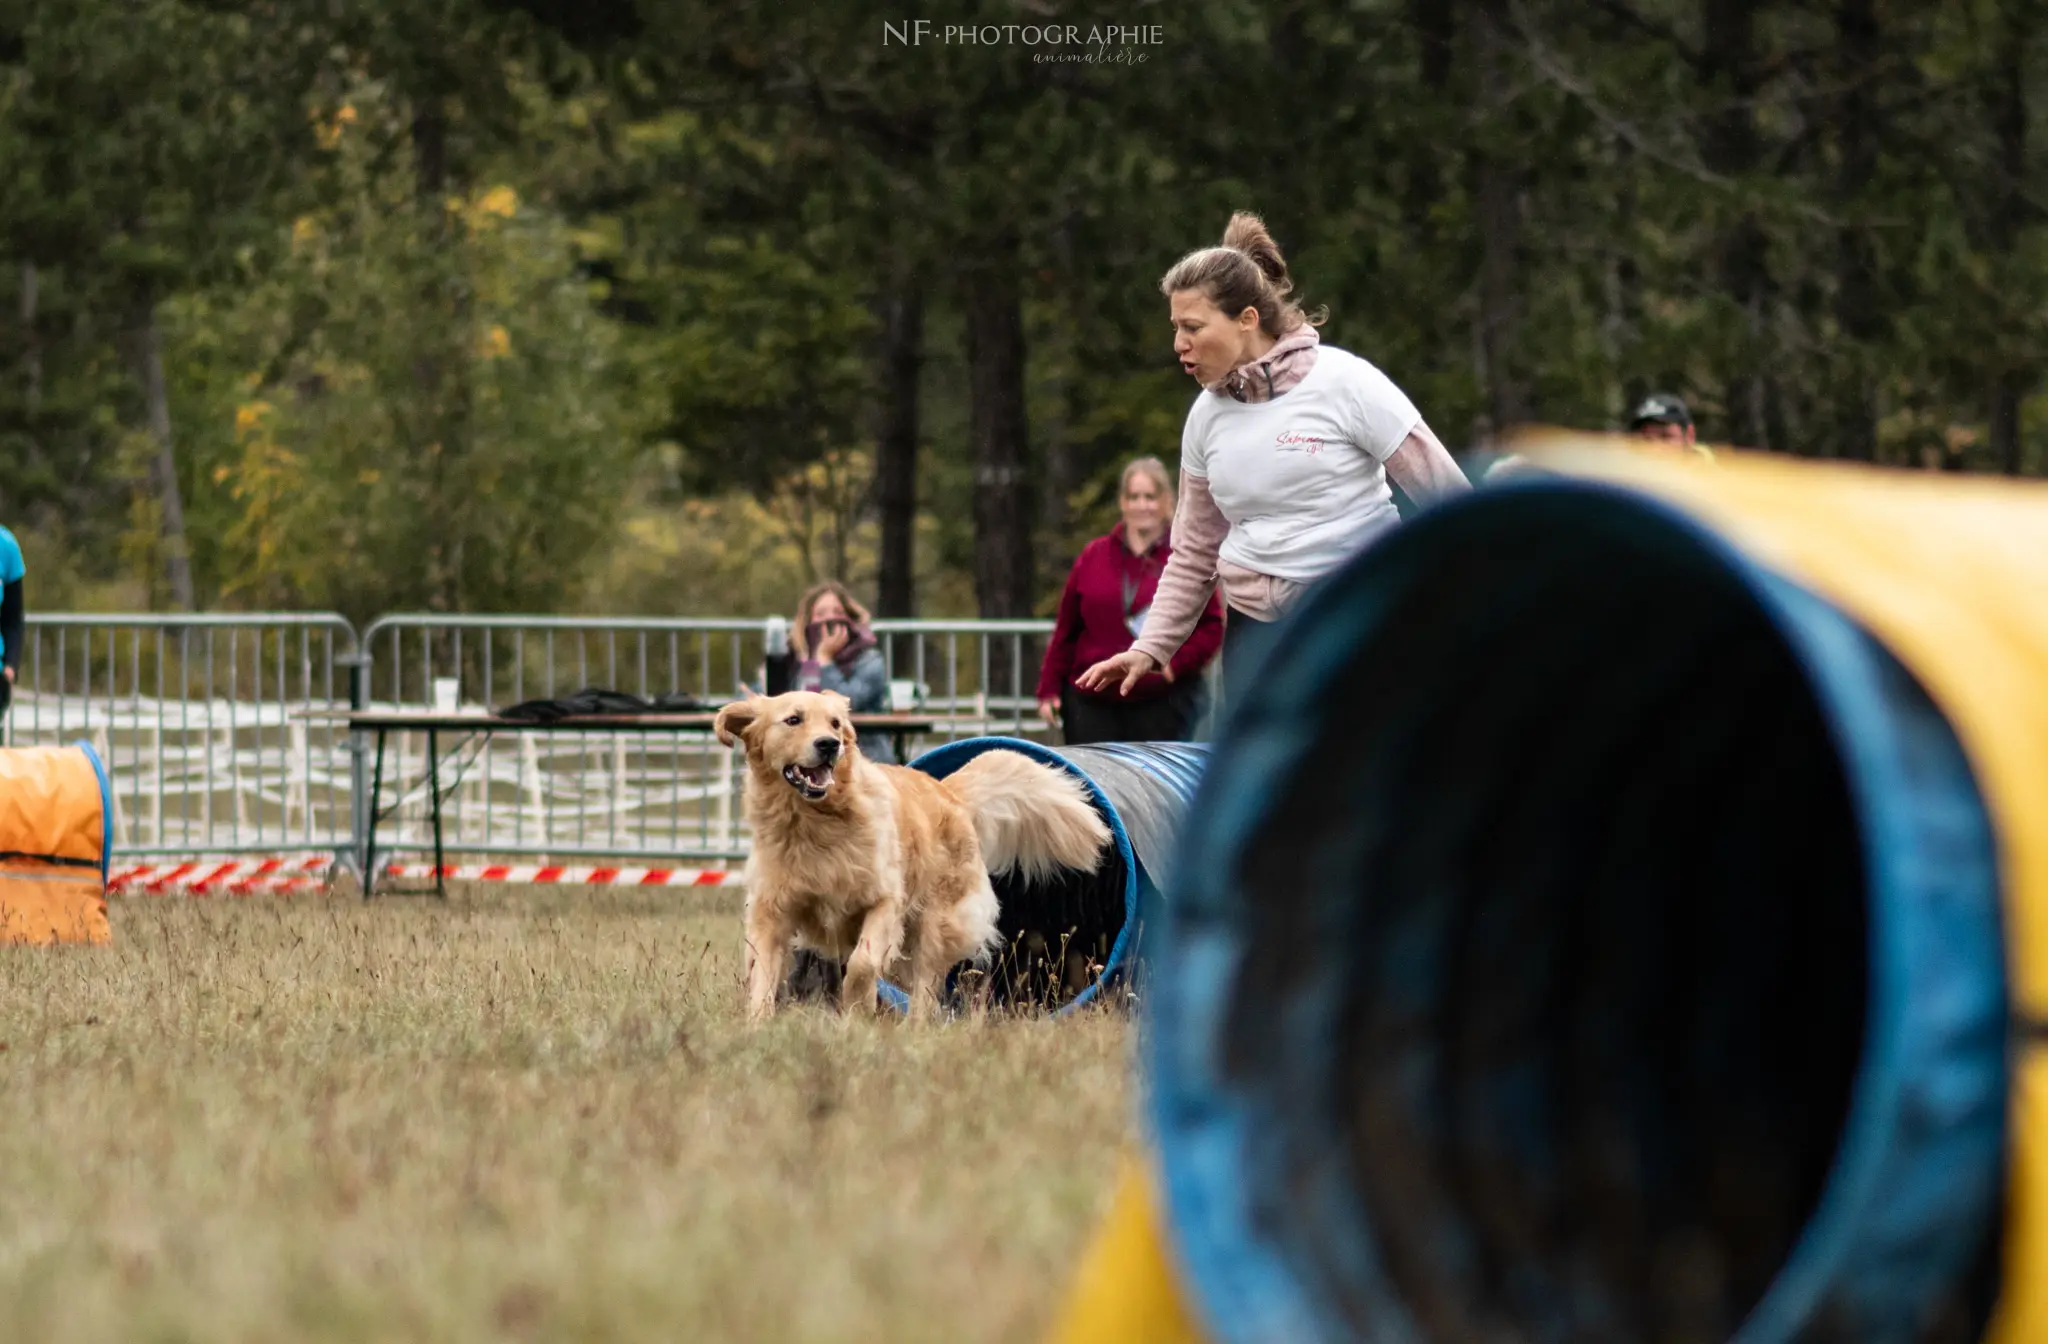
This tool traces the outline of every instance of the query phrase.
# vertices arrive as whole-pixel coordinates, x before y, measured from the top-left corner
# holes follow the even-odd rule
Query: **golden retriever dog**
[[[772,1015],[793,943],[848,961],[840,992],[843,1011],[872,1011],[879,977],[904,978],[914,1020],[931,1012],[948,971],[960,961],[986,962],[998,942],[998,905],[990,875],[1015,869],[1032,878],[1065,867],[1092,870],[1111,835],[1078,777],[1017,752],[991,749],[941,781],[909,768],[876,764],[861,757],[847,699],[835,693],[797,692],[730,703],[716,715],[715,732],[724,745],[743,747],[748,766],[745,799],[755,838],[746,870],[747,995],[749,1016],[757,1021]]]

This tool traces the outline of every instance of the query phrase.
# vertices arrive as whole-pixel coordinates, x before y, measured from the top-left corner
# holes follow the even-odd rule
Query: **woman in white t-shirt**
[[[1269,622],[1284,614],[1307,584],[1334,570],[1399,520],[1388,477],[1420,502],[1471,486],[1406,395],[1377,367],[1355,354],[1320,343],[1317,322],[1287,297],[1293,289],[1281,252],[1257,216],[1239,211],[1230,220],[1221,246],[1191,251],[1163,276],[1181,367],[1202,386],[1184,426],[1178,507],[1173,524],[1172,550],[1142,636],[1128,651],[1094,664],[1075,679],[1084,688],[1129,690],[1148,674],[1166,670],[1220,580],[1227,609],[1225,648],[1244,621]]]

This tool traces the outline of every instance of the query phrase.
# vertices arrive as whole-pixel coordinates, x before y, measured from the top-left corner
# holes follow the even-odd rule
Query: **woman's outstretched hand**
[[[1147,674],[1159,672],[1169,681],[1174,680],[1170,667],[1161,667],[1150,655],[1133,648],[1092,666],[1076,677],[1076,684],[1086,690],[1100,691],[1119,681],[1118,693],[1125,696]]]

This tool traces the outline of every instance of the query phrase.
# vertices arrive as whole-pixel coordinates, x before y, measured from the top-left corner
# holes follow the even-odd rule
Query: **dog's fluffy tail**
[[[1095,808],[1084,783],[1069,771],[1038,762],[1019,752],[997,748],[982,753],[943,781],[972,814],[987,869],[996,876],[1015,869],[1027,880],[1041,880],[1063,867],[1092,872],[1102,849],[1109,841],[1111,832]]]

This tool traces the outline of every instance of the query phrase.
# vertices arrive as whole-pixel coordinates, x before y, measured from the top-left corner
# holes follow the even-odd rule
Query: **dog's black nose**
[[[835,761],[841,750],[841,743],[836,737],[820,737],[814,741],[814,748],[822,760],[827,763]]]

